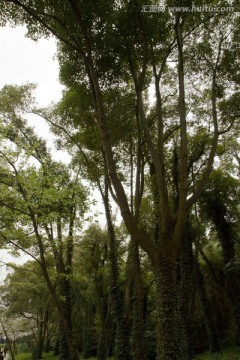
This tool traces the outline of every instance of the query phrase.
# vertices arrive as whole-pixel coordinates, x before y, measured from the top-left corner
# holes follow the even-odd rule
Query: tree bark
[[[188,227],[186,226],[183,236],[179,254],[179,279],[178,294],[177,303],[180,323],[179,326],[178,335],[180,346],[180,351],[183,359],[187,360],[192,358],[193,354],[192,342],[190,328],[190,322],[189,305],[191,297],[192,271],[193,273],[193,260],[192,243],[191,234]]]
[[[223,256],[225,268],[225,286],[226,292],[231,303],[237,327],[237,342],[240,342],[240,287],[239,275],[236,268],[235,262],[235,252],[233,235],[232,228],[232,224],[228,223],[223,213],[220,208],[215,210],[215,214],[214,221],[223,251]]]
[[[157,311],[157,360],[176,360],[180,359],[177,343],[177,330],[176,303],[175,299],[176,293],[175,281],[176,269],[176,265],[172,258],[168,256],[161,256],[159,260],[159,265],[155,268],[156,276],[156,291],[157,301],[156,305]]]
[[[209,347],[211,352],[214,353],[219,353],[220,349],[217,337],[216,331],[212,317],[212,313],[209,302],[207,297],[206,290],[204,282],[204,279],[198,264],[196,264],[196,275],[195,273],[197,284],[197,288],[199,296],[200,301],[204,315],[205,323],[206,325],[209,342]]]
[[[139,249],[138,245],[132,238],[130,241],[126,275],[129,280],[127,285],[126,292],[126,298],[127,318],[128,322],[131,327],[131,351],[134,360],[145,360],[145,336],[144,313],[144,302],[143,304],[144,297],[142,280],[141,273],[141,267],[139,255]]]
[[[119,285],[119,274],[117,256],[116,244],[116,240],[113,222],[112,222],[110,206],[108,196],[108,182],[105,178],[105,189],[104,204],[107,222],[108,231],[109,239],[109,253],[111,268],[111,284],[110,286],[113,304],[113,314],[116,325],[115,344],[115,354],[116,360],[130,360],[129,330],[125,312],[124,307],[123,295],[120,290]]]

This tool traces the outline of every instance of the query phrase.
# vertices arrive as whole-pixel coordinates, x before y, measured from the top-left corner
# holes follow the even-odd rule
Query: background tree
[[[72,341],[71,318],[71,280],[73,248],[77,238],[74,230],[80,227],[80,220],[86,209],[86,194],[78,178],[78,172],[74,175],[62,164],[53,162],[44,142],[35,135],[32,129],[27,126],[25,121],[20,113],[29,109],[31,102],[29,95],[30,87],[16,87],[10,86],[4,88],[1,93],[3,102],[1,110],[2,122],[1,132],[3,135],[6,146],[1,152],[1,162],[4,174],[1,184],[3,194],[1,198],[1,216],[3,221],[2,226],[1,237],[4,243],[13,245],[23,250],[33,257],[36,262],[41,266],[44,277],[59,314],[63,335],[67,344],[70,357],[77,356]],[[51,279],[47,265],[46,254],[51,248],[56,272],[57,288]],[[10,102],[12,92],[16,101]],[[16,221],[12,224],[11,217],[16,217]],[[8,147],[12,143],[12,150]]]
[[[219,168],[213,172],[208,186],[203,195],[202,202],[202,207],[205,213],[215,228],[220,243],[222,248],[224,265],[225,285],[228,296],[232,306],[239,335],[239,308],[240,310],[238,273],[239,271],[238,264],[239,260],[235,249],[239,238],[238,227],[239,212],[237,199],[239,198],[239,181],[227,173],[223,173]],[[236,338],[240,338],[238,334]]]
[[[13,273],[9,275],[5,281],[5,285],[1,289],[3,294],[2,298],[5,304],[7,304],[6,316],[12,317],[17,316],[20,318],[25,318],[29,323],[29,329],[31,329],[33,333],[33,337],[34,341],[33,346],[33,359],[38,359],[42,358],[42,353],[44,349],[44,345],[47,340],[47,334],[50,334],[50,329],[53,324],[51,318],[54,312],[55,308],[53,304],[45,281],[42,275],[41,269],[37,263],[32,261],[25,264],[21,267],[15,269]],[[22,276],[27,273],[29,276]]]

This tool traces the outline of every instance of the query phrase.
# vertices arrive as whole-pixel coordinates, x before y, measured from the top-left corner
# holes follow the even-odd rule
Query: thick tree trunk
[[[156,276],[157,312],[157,360],[176,360],[180,359],[179,353],[177,345],[177,332],[176,309],[176,302],[175,298],[176,294],[175,278],[176,272],[176,268],[175,263],[171,257],[167,256],[160,256],[159,264],[155,271]]]
[[[59,360],[73,360],[77,359],[78,355],[76,350],[73,345],[72,322],[72,314],[71,291],[71,286],[70,281],[67,276],[67,274],[62,273],[60,274],[64,277],[60,281],[59,287],[60,289],[60,297],[65,318],[67,319],[68,324],[68,328],[69,330],[67,334],[66,333],[62,327],[61,328],[60,336],[59,351]],[[73,347],[69,349],[69,343],[71,343]]]

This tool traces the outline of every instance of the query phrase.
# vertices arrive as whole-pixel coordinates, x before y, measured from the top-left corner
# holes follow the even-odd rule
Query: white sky
[[[37,42],[35,42],[25,36],[26,31],[24,27],[18,27],[16,28],[0,28],[0,42],[1,46],[0,63],[0,87],[2,87],[6,84],[17,84],[19,85],[28,82],[33,82],[39,85],[38,86],[35,95],[40,105],[47,106],[52,101],[60,100],[62,88],[58,81],[58,76],[59,70],[57,61],[54,57],[56,49],[56,44],[54,39],[41,39]]]

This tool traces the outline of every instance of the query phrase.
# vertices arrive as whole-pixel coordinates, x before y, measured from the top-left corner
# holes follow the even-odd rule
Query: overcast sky
[[[20,85],[29,82],[37,83],[37,88],[34,94],[39,105],[46,106],[59,100],[61,96],[62,88],[58,81],[58,76],[59,70],[57,61],[54,57],[56,49],[56,44],[54,39],[42,39],[37,42],[25,37],[26,30],[22,27],[14,28],[0,28],[0,88],[7,84],[15,84]],[[49,142],[53,140],[49,134],[48,127],[45,123],[35,116],[30,124],[35,126],[39,135],[43,137],[47,137]],[[11,261],[16,261],[8,254],[4,251],[0,251],[0,261],[6,262]],[[0,282],[5,276],[6,270],[2,263],[0,263]],[[21,262],[25,261],[25,257],[21,257],[16,262]]]
[[[54,39],[42,39],[37,42],[35,42],[25,36],[26,30],[22,27],[15,28],[0,28],[0,42],[1,46],[0,63],[0,88],[6,84],[17,84],[19,85],[28,82],[33,82],[39,84],[35,94],[40,104],[44,106],[49,104],[52,101],[56,101],[60,98],[62,88],[58,81],[58,76],[59,70],[57,61],[54,57],[56,49],[56,44]]]

